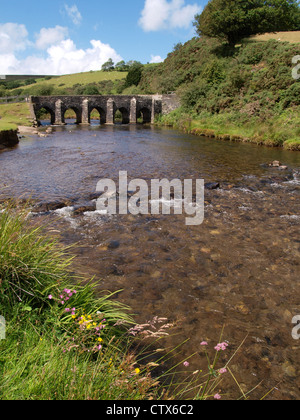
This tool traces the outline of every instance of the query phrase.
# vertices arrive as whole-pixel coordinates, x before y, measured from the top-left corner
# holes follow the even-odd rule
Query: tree
[[[83,94],[88,95],[99,95],[99,91],[97,87],[95,85],[89,84],[91,85],[88,85],[84,88],[83,93]]]
[[[125,87],[129,87],[134,85],[136,86],[140,83],[141,77],[142,79],[143,66],[141,63],[135,62],[135,64],[131,65],[128,72],[125,83]]]
[[[112,59],[110,58],[109,60],[102,65],[102,71],[107,71],[105,72],[113,71],[114,69],[114,63]]]
[[[115,70],[117,71],[124,72],[128,71],[128,67],[129,68],[126,64],[124,60],[123,60],[119,62],[115,65]]]
[[[300,30],[300,10],[298,0],[210,0],[204,9],[202,14],[196,15],[194,25],[196,26],[197,32],[200,36],[204,35],[210,37],[226,40],[232,47],[243,39],[252,35],[261,34],[269,32]]]

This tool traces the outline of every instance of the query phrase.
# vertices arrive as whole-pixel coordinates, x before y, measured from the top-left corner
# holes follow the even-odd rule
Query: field
[[[31,126],[31,118],[28,103],[18,103],[16,104],[0,104],[0,131],[8,130],[17,128],[17,125],[27,126]]]
[[[113,81],[120,80],[126,78],[127,72],[120,72],[114,71],[110,72],[96,71],[89,71],[91,72],[80,73],[61,76],[54,77],[49,80],[48,78],[38,80],[34,86],[40,86],[44,84],[48,85],[52,85],[56,88],[60,87],[69,88],[77,84],[85,85],[93,83],[98,83],[104,81]]]
[[[258,35],[250,38],[251,40],[260,41],[268,41],[272,39],[274,39],[278,41],[294,43],[300,43],[300,31],[293,31],[291,32],[285,32],[267,33],[262,35]]]

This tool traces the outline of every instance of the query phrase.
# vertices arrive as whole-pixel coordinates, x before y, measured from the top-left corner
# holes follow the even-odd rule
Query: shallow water
[[[277,388],[268,398],[299,399],[300,342],[292,339],[292,317],[300,314],[299,285],[300,225],[299,204],[300,154],[244,144],[224,142],[187,135],[173,130],[139,126],[89,127],[56,127],[53,134],[46,138],[31,137],[23,139],[18,148],[0,153],[0,188],[2,197],[32,197],[42,205],[36,209],[35,218],[43,223],[50,221],[50,228],[59,232],[63,243],[77,243],[74,252],[78,255],[73,267],[79,273],[99,279],[99,290],[120,291],[116,298],[131,307],[137,321],[142,323],[156,316],[166,317],[177,325],[165,345],[174,346],[189,338],[189,343],[181,348],[180,361],[200,350],[200,341],[208,341],[212,350],[225,324],[224,337],[229,343],[228,355],[223,354],[224,362],[230,357],[247,335],[245,343],[232,362],[232,371],[245,392],[263,381],[262,385],[251,394],[253,398],[261,397],[273,387]],[[166,215],[150,216],[105,216],[94,211],[92,199],[98,181],[104,177],[117,181],[120,170],[126,170],[130,179],[177,178],[205,179],[205,182],[220,182],[220,189],[205,191],[205,221],[201,226],[186,227],[183,216]],[[232,379],[228,375],[223,378],[222,388],[231,399],[240,395]],[[207,368],[204,357],[195,356],[191,361],[190,371]],[[277,159],[290,168],[284,171],[265,165]]]

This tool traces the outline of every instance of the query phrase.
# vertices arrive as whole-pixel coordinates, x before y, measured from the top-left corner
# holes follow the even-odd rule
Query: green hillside
[[[272,40],[260,42],[251,39],[233,49],[217,40],[202,38],[194,38],[183,45],[177,45],[164,63],[152,68],[144,69],[143,76],[139,86],[141,92],[150,93],[176,91],[181,98],[182,108],[169,116],[162,119],[161,123],[172,125],[199,134],[207,133],[215,137],[247,141],[274,146],[284,146],[289,149],[300,150],[300,83],[292,77],[292,58],[300,54],[299,45]]]
[[[89,71],[91,72],[80,73],[61,76],[48,76],[44,78],[35,80],[21,80],[4,82],[0,82],[0,96],[31,95],[50,95],[95,94],[121,93],[124,87],[127,72],[117,71]]]

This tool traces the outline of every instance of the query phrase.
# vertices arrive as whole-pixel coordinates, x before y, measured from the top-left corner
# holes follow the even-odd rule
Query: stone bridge
[[[116,112],[120,110],[123,124],[136,124],[138,118],[142,118],[144,123],[154,123],[155,116],[161,114],[166,114],[179,107],[179,100],[175,94],[169,95],[143,95],[127,96],[123,95],[115,96],[104,96],[100,95],[94,96],[35,96],[30,97],[30,107],[33,119],[38,123],[38,115],[40,110],[44,109],[51,115],[51,124],[56,125],[65,125],[65,115],[66,111],[71,109],[75,112],[77,124],[90,124],[91,118],[91,114],[95,109],[100,115],[100,124],[114,124]]]

